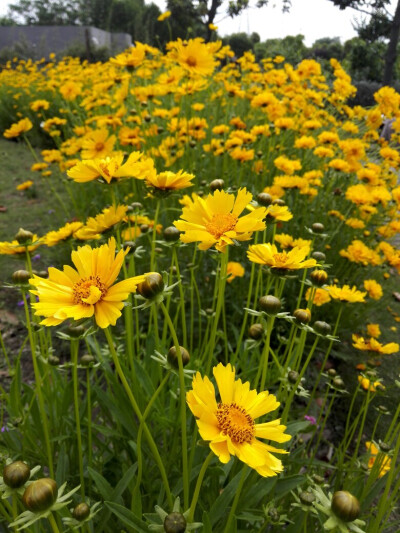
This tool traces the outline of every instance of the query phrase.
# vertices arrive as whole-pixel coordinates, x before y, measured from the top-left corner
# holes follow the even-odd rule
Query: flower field
[[[396,369],[400,293],[391,294],[399,279],[400,186],[398,182],[400,126],[400,95],[388,86],[377,91],[374,108],[349,107],[356,90],[342,66],[333,58],[326,73],[313,59],[292,66],[281,55],[258,63],[249,51],[238,60],[222,42],[170,41],[165,53],[141,43],[104,63],[88,63],[72,58],[9,62],[0,73],[0,126],[4,138],[24,144],[32,158],[30,174],[15,187],[24,203],[39,183],[45,186],[53,209],[42,217],[53,229],[36,233],[24,226],[7,241],[0,242],[0,255],[21,258],[19,270],[9,272],[3,286],[19,295],[26,331],[17,350],[9,350],[1,334],[1,369],[11,378],[1,385],[0,482],[0,525],[5,531],[50,532],[205,532],[399,532],[400,427],[397,372],[382,373],[382,368]],[[385,120],[391,120],[391,138],[380,135]],[[47,269],[36,272],[34,259],[39,254]]]

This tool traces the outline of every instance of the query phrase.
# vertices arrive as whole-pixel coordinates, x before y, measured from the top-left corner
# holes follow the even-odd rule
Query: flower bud
[[[218,190],[222,190],[224,186],[224,180],[220,179],[216,179],[212,181],[211,181],[209,185],[210,190],[213,191]]]
[[[326,256],[323,252],[317,251],[316,251],[311,254],[311,255],[315,260],[319,262],[323,262],[326,260]]]
[[[141,224],[139,227],[141,232],[143,233],[147,233],[149,229],[149,225],[147,224]]]
[[[281,198],[277,198],[272,201],[272,205],[277,205],[281,207],[285,206],[286,204]]]
[[[347,491],[336,491],[332,497],[331,508],[336,516],[345,522],[349,522],[353,521],[359,517],[360,511],[360,505],[358,499],[349,492]]]
[[[169,350],[167,354],[167,359],[170,364],[175,368],[179,368],[178,355],[175,346],[172,346]],[[190,357],[189,353],[184,347],[180,346],[179,346],[182,359],[182,363],[184,367],[185,366],[189,363]]]
[[[315,497],[314,494],[308,491],[304,491],[299,494],[300,501],[307,506],[311,506],[314,501],[315,501]]]
[[[391,446],[388,444],[382,441],[379,441],[379,447],[382,452],[389,452],[391,450]]]
[[[312,272],[311,271],[310,277],[314,285],[321,287],[325,284],[328,279],[328,274],[323,270],[319,270],[319,269]]]
[[[132,209],[137,210],[139,210],[143,208],[143,204],[139,202],[132,202],[131,205]]]
[[[325,480],[324,477],[320,476],[316,474],[315,473],[312,477],[313,481],[318,485],[322,485],[323,484]]]
[[[33,233],[22,228],[20,228],[18,232],[15,236],[15,240],[16,239],[18,243],[23,245],[32,242],[33,237]]]
[[[84,325],[83,327],[82,325],[72,326],[72,325],[67,328],[66,332],[69,336],[73,338],[77,338],[81,336],[85,331]]]
[[[311,228],[314,233],[321,234],[325,229],[324,225],[321,223],[317,223],[319,222],[312,224]]]
[[[309,309],[297,309],[293,312],[293,316],[295,317],[297,323],[302,324],[307,324],[310,322],[311,318],[311,313]]]
[[[57,484],[52,478],[42,478],[31,483],[26,489],[23,495],[22,500],[25,507],[32,512],[41,512],[47,510],[53,505],[57,498]]]
[[[87,503],[83,502],[80,502],[73,510],[72,515],[76,520],[81,521],[85,520],[90,514],[90,508]]]
[[[337,374],[336,370],[334,368],[330,368],[327,372],[327,374],[331,377],[335,377]]]
[[[323,321],[316,321],[313,325],[314,330],[321,335],[329,335],[331,331],[331,326],[327,323]]]
[[[267,296],[262,296],[259,300],[259,307],[268,314],[275,315],[280,312],[281,306],[281,301],[276,297],[272,295],[265,295]]]
[[[345,384],[343,380],[338,376],[333,379],[332,383],[335,388],[340,389],[340,390],[345,388]]]
[[[262,192],[257,195],[257,202],[261,205],[265,207],[268,207],[273,202],[272,197],[270,194]]]
[[[169,242],[173,242],[179,240],[180,235],[180,231],[174,226],[170,226],[166,228],[165,228],[163,233],[165,240]]]
[[[264,331],[263,325],[259,323],[256,323],[249,327],[248,332],[249,337],[255,340],[256,340],[260,339],[263,335]]]
[[[293,370],[291,370],[290,372],[289,370],[287,377],[288,377],[288,381],[292,384],[295,384],[297,381],[299,377],[299,373],[297,371]]]
[[[56,356],[50,355],[49,355],[48,359],[48,363],[53,366],[58,366],[60,363],[60,358]]]
[[[80,364],[84,366],[89,366],[90,364],[95,362],[95,357],[89,354],[84,354],[80,359]]]
[[[185,533],[187,523],[185,517],[181,513],[173,512],[165,516],[164,525],[164,531],[167,533]]]
[[[24,285],[28,284],[28,282],[31,276],[29,272],[25,270],[16,270],[12,275],[12,280],[15,285]]]
[[[145,281],[138,284],[137,289],[138,293],[143,297],[147,299],[150,299],[162,292],[164,289],[164,282],[162,276],[158,273],[154,272],[147,275]]]
[[[30,477],[30,469],[28,465],[22,461],[17,461],[12,463],[5,466],[3,470],[3,480],[6,485],[14,489],[22,487]]]

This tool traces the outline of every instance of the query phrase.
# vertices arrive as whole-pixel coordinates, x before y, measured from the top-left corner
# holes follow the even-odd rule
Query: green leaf
[[[295,436],[298,433],[303,431],[310,426],[310,422],[308,421],[294,421],[288,423],[287,426],[286,432],[290,434],[291,436]]]
[[[111,498],[113,494],[114,490],[105,478],[95,470],[88,466],[88,471],[90,475],[95,483],[98,490],[101,496],[105,500]]]
[[[122,506],[114,502],[104,501],[105,505],[114,513],[125,526],[132,528],[135,532],[142,533],[147,533],[149,532],[147,524],[142,521],[129,510]]]
[[[113,493],[112,497],[113,501],[117,501],[121,499],[123,493],[133,478],[136,472],[137,468],[137,463],[134,463],[136,464],[131,465],[125,473],[124,475],[117,485],[113,492]]]
[[[10,416],[17,417],[21,415],[21,396],[22,392],[21,387],[21,379],[20,360],[18,359],[15,366],[15,370],[13,379],[10,388],[9,405],[8,405]]]
[[[214,526],[219,519],[226,513],[229,506],[235,495],[238,484],[242,475],[241,470],[228,484],[223,490],[214,503],[210,510],[210,517],[211,525]],[[249,468],[246,476],[247,477],[251,471]]]
[[[202,516],[202,520],[203,526],[202,533],[213,533],[212,528],[212,526],[209,515],[206,511],[204,511]]]
[[[300,475],[294,475],[292,476],[283,477],[278,479],[274,489],[274,496],[276,499],[280,498],[284,496],[292,490],[301,485],[308,479],[304,476]]]

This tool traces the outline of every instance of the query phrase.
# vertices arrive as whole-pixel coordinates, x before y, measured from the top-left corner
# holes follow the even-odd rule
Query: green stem
[[[80,422],[79,401],[79,396],[78,369],[78,360],[79,340],[71,340],[71,352],[72,374],[73,384],[74,406],[75,420],[76,428],[76,432],[78,447],[78,460],[80,479],[81,489],[80,489],[82,497],[85,497],[85,492],[83,468],[83,461],[82,438]]]
[[[111,333],[109,328],[105,328],[104,331],[110,350],[117,373],[120,379],[134,411],[139,420],[140,423],[143,423],[143,429],[153,455],[161,474],[169,506],[173,508],[173,500],[164,466],[156,445],[147,425],[143,420],[143,416],[125,376],[118,359],[118,355],[115,348]]]
[[[176,332],[168,312],[163,302],[161,302],[160,306],[163,312],[171,333],[178,358],[180,390],[180,408],[182,448],[183,485],[184,499],[184,508],[186,509],[189,504],[189,476],[188,467],[187,444],[186,403],[186,395],[182,357],[182,356]]]
[[[205,473],[210,462],[214,455],[215,454],[211,451],[204,462],[199,473],[193,495],[188,518],[188,521],[191,522],[193,521],[196,507],[200,492],[201,487]]]
[[[53,532],[54,533],[60,533],[59,529],[52,513],[49,514],[48,519],[52,528]]]
[[[22,291],[22,295],[24,303],[26,322],[30,343],[32,358],[36,386],[36,390],[41,418],[41,420],[45,442],[50,477],[54,478],[54,471],[51,446],[50,441],[47,415],[45,409],[44,400],[42,390],[42,380],[36,357],[36,349],[34,337],[32,329],[29,310],[26,296],[24,291]]]
[[[88,367],[86,370],[86,383],[87,405],[87,421],[88,443],[88,467],[90,468],[92,465],[92,411],[91,396],[90,375],[90,371]]]

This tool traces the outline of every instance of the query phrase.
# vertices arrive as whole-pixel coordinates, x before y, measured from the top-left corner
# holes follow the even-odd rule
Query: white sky
[[[291,12],[283,14],[281,10],[282,0],[269,0],[269,6],[258,9],[252,6],[239,16],[232,19],[223,15],[217,15],[215,23],[218,27],[218,33],[222,36],[237,32],[244,32],[249,33],[258,32],[262,41],[271,38],[282,38],[288,35],[304,34],[305,38],[305,44],[310,47],[316,40],[323,37],[339,37],[343,42],[357,35],[352,25],[355,19],[362,16],[352,9],[341,10],[328,0],[292,0]],[[0,15],[6,14],[8,5],[13,0],[0,0]],[[166,0],[146,0],[146,3],[155,3],[163,12],[166,8]],[[391,12],[393,13],[397,0],[391,0]],[[251,0],[250,5],[255,5],[256,0]]]

